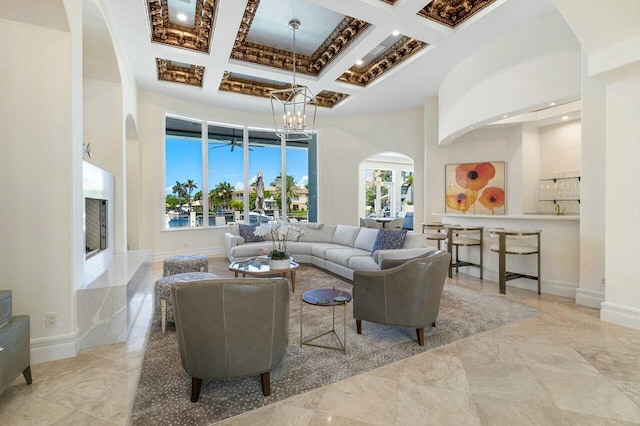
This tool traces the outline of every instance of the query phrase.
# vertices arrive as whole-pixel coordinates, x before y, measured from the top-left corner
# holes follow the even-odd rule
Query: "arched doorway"
[[[411,158],[403,154],[395,152],[380,152],[366,158],[359,163],[359,182],[358,211],[360,217],[374,216],[379,217],[394,217],[413,211],[414,195],[413,177],[414,173],[414,163]]]

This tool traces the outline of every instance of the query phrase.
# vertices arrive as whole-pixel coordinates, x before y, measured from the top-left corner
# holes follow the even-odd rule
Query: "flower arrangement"
[[[273,246],[269,256],[272,260],[282,260],[287,259],[290,257],[286,250],[287,240],[294,238],[297,242],[304,234],[300,227],[294,224],[282,221],[274,224],[262,224],[256,227],[254,231],[254,235],[259,236],[264,236],[271,234]]]

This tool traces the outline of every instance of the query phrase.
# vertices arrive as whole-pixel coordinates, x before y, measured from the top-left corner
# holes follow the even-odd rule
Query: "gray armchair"
[[[379,271],[358,271],[354,272],[353,289],[353,312],[358,334],[362,334],[362,320],[384,324],[416,328],[419,346],[424,346],[424,326],[434,326],[439,310],[440,301],[451,257],[447,251],[435,250],[420,257],[409,260],[399,265],[389,264],[380,266],[395,266],[388,269],[383,269]]]
[[[192,378],[191,402],[197,402],[204,378],[220,379],[261,374],[263,395],[270,396],[270,371],[283,359],[288,343],[290,289],[288,280],[284,278],[267,279],[257,278],[235,279],[229,277],[181,283],[171,288],[176,328],[176,334],[183,367]]]

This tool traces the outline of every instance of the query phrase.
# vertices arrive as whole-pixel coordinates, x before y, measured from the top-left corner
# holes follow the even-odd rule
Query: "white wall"
[[[606,301],[602,305],[602,319],[640,329],[640,241],[640,172],[637,165],[640,154],[640,80],[639,76],[608,84],[606,91],[606,133],[605,236]]]
[[[444,79],[439,90],[439,141],[450,140],[453,135],[468,132],[470,127],[494,121],[504,115],[532,111],[553,101],[560,103],[578,99],[580,95],[581,52],[579,43],[559,13],[555,11],[541,17],[479,49],[455,67]]]
[[[605,297],[605,231],[604,227],[605,219],[605,204],[602,197],[605,192],[605,166],[606,88],[603,83],[587,75],[587,58],[583,53],[582,102],[581,136],[582,141],[581,158],[581,211],[580,234],[580,287],[576,292],[576,302],[590,307],[599,308]]]
[[[7,20],[0,19],[0,91],[2,98],[0,105],[0,123],[4,133],[0,143],[4,167],[0,170],[4,199],[11,200],[10,206],[0,210],[0,234],[4,240],[0,247],[0,268],[3,274],[2,287],[13,291],[14,314],[27,314],[31,316],[31,338],[36,347],[52,339],[73,336],[76,330],[73,303],[74,269],[74,235],[82,235],[74,227],[73,187],[82,185],[81,181],[74,183],[72,117],[71,38],[69,33]],[[58,312],[58,328],[45,328],[45,316],[46,312]]]
[[[91,144],[92,158],[84,160],[106,171],[115,176],[115,240],[114,247],[116,254],[126,251],[126,237],[125,232],[126,215],[124,199],[125,195],[125,175],[124,164],[125,150],[123,138],[122,93],[122,84],[85,78],[83,92],[83,117],[84,141]]]
[[[323,222],[338,224],[358,225],[359,210],[358,201],[358,163],[376,153],[388,151],[399,152],[414,160],[414,229],[424,221],[423,204],[425,189],[422,183],[424,179],[423,146],[424,134],[422,109],[413,109],[334,119],[322,120],[318,144],[319,160],[319,213]]]
[[[446,145],[438,146],[437,140],[432,137],[427,142],[427,160],[426,164],[428,180],[427,187],[427,220],[433,221],[432,213],[445,211],[445,164],[475,162],[505,161],[505,185],[506,205],[505,211],[507,215],[519,214],[523,213],[523,176],[522,133],[521,126],[516,126],[497,128],[481,128],[457,138],[454,142]]]
[[[580,119],[540,128],[539,134],[540,140],[540,175],[555,175],[562,173],[581,170],[581,144],[582,146],[581,123]]]

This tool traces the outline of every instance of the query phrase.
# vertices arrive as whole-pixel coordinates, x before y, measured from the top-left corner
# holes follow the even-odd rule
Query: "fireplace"
[[[83,273],[85,286],[91,283],[99,276],[106,272],[113,262],[115,243],[115,177],[108,172],[89,163],[83,161],[83,174],[84,218],[83,223],[84,245],[84,264]]]
[[[107,231],[108,215],[108,200],[104,199],[89,198],[85,198],[85,258],[89,258],[103,250],[107,249],[108,245]]]

